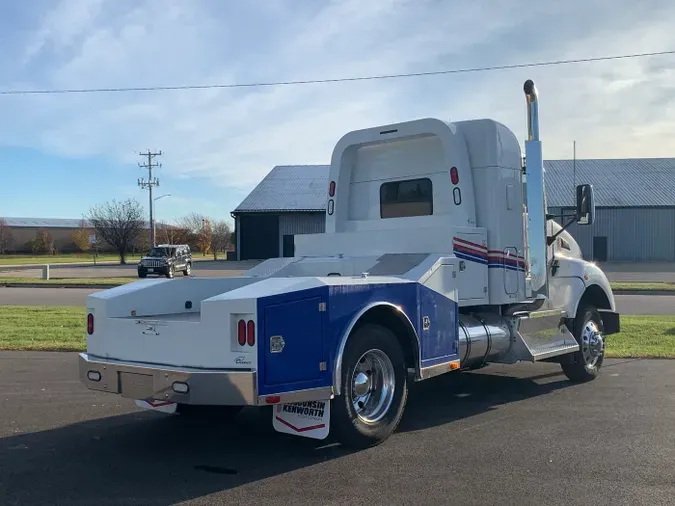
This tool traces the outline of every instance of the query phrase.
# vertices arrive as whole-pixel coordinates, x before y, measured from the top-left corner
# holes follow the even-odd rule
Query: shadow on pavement
[[[326,441],[316,441],[279,434],[272,429],[270,409],[243,410],[235,421],[228,424],[146,412],[140,412],[79,423],[50,430],[0,439],[0,504],[67,504],[71,505],[136,504],[171,504],[225,490],[337,458],[349,458],[350,452]],[[413,386],[407,410],[399,431],[406,432],[447,424],[495,409],[504,404],[544,395],[569,384],[556,368],[556,373],[526,378],[519,378],[478,372],[443,376]],[[560,377],[553,382],[536,382]]]
[[[556,365],[551,372],[523,378],[499,374],[490,374],[491,368],[486,368],[479,372],[443,375],[412,386],[404,417],[399,428],[399,432],[415,431],[446,424],[497,409],[499,406],[547,394],[572,385]],[[556,380],[543,383],[537,383],[541,380]]]

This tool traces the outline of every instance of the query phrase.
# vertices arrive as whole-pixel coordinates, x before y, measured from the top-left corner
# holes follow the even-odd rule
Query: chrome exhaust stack
[[[528,268],[526,278],[528,286],[528,296],[535,298],[548,298],[546,223],[546,203],[542,147],[539,137],[539,126],[538,93],[533,80],[527,80],[524,84],[524,89],[527,105],[527,121],[528,139],[525,143],[527,227],[527,235],[526,254]]]

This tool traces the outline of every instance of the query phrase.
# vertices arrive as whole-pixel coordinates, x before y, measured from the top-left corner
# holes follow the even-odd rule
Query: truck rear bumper
[[[255,371],[209,370],[181,367],[159,366],[118,361],[96,357],[82,352],[79,358],[80,379],[87,388],[120,395],[126,398],[137,400],[156,399],[185,404],[222,405],[258,405]]]

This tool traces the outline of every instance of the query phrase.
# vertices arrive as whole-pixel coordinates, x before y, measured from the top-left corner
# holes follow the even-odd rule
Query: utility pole
[[[159,180],[156,176],[153,180],[152,169],[162,167],[161,163],[153,163],[153,158],[162,155],[161,150],[155,154],[148,149],[146,153],[139,153],[139,156],[146,157],[148,162],[142,164],[138,164],[141,169],[148,169],[148,178],[147,182],[144,178],[138,178],[138,185],[142,188],[148,188],[149,192],[149,207],[150,221],[149,223],[150,243],[153,248],[156,244],[155,243],[154,221],[153,212],[153,186],[159,186]]]
[[[573,202],[575,202],[576,196],[576,142],[574,139],[573,146]]]

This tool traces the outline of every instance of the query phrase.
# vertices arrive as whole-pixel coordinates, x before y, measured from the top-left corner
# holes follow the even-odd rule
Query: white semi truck
[[[605,337],[619,331],[619,318],[608,279],[597,266],[584,260],[574,239],[547,214],[536,88],[531,80],[524,84],[528,114],[528,135],[524,160],[518,140],[506,126],[489,119],[450,122],[422,119],[349,132],[336,144],[332,156],[327,193],[325,233],[296,236],[295,257],[268,259],[239,277],[142,280],[88,296],[87,307],[87,351],[80,356],[80,378],[88,388],[132,399],[143,408],[188,414],[209,406],[229,416],[245,406],[272,406],[272,422],[278,431],[320,439],[332,434],[345,445],[362,448],[382,442],[395,430],[403,414],[410,383],[446,373],[480,368],[488,364],[545,361],[559,363],[568,379],[578,383],[596,378],[603,362]],[[590,226],[594,218],[593,187],[578,185],[576,211],[568,221]]]

